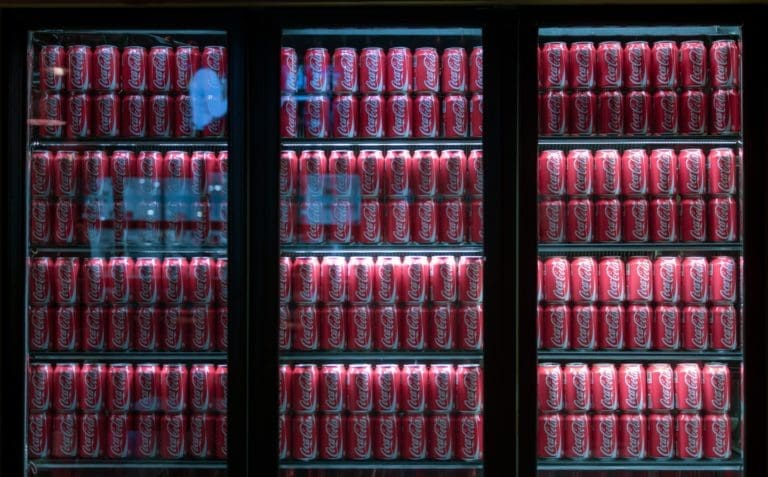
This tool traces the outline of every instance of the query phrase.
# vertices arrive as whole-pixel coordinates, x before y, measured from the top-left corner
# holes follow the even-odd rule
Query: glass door
[[[537,371],[538,414],[537,449],[538,475],[682,475],[741,475],[743,467],[743,361],[741,329],[745,316],[743,302],[741,78],[741,27],[736,26],[539,28],[538,252]]]
[[[227,65],[226,34],[222,31],[86,31],[44,30],[28,32],[27,85],[28,122],[26,155],[27,173],[27,329],[26,475],[224,476],[227,456],[227,200]]]
[[[280,321],[280,473],[285,476],[334,475],[483,475],[483,300],[482,31],[471,28],[310,28],[284,30],[281,53],[280,168]]]

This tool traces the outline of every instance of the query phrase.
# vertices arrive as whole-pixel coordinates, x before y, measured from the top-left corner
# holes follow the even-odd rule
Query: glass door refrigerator
[[[745,272],[753,263],[745,261],[744,178],[757,158],[743,153],[742,114],[742,68],[742,28],[738,24],[670,26],[627,26],[538,27],[538,125],[537,192],[538,248],[536,326],[537,370],[536,475],[694,475],[721,476],[744,475],[745,416],[760,415],[754,406],[745,414],[744,332],[763,329],[751,323],[745,303]]]
[[[483,474],[484,363],[483,322],[484,311],[483,178],[483,30],[471,27],[333,28],[284,28],[280,53],[280,126],[279,187],[280,252],[279,281],[279,450],[280,475],[426,475],[475,476]]]
[[[26,140],[17,157],[7,159],[25,164],[20,205],[27,216],[13,240],[24,240],[23,307],[20,315],[26,389],[4,389],[4,393],[18,392],[24,423],[24,475],[197,475],[225,475],[227,467],[228,313],[228,235],[227,33],[223,30],[90,30],[32,29],[27,33],[23,91],[26,126],[20,133]]]

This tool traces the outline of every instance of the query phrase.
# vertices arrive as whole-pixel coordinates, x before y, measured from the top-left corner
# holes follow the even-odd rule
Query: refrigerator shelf
[[[323,245],[309,244],[305,245],[281,245],[281,256],[299,256],[303,255],[318,256],[340,255],[342,256],[363,255],[379,256],[404,254],[411,255],[480,255],[484,253],[482,245],[454,245],[424,244],[396,245],[355,245],[329,244]]]
[[[633,40],[637,37],[690,37],[713,36],[721,37],[742,35],[740,26],[731,25],[721,26],[717,25],[685,26],[675,25],[673,26],[618,26],[570,27],[545,27],[538,30],[539,37],[544,39],[557,38],[576,38],[580,39],[604,37],[608,37],[612,39],[628,37]]]
[[[360,352],[352,351],[329,352],[319,351],[311,351],[307,352],[281,352],[278,360],[282,363],[315,362],[369,362],[373,361],[382,362],[410,362],[414,361],[423,362],[477,362],[483,360],[484,352],[468,351],[447,351],[443,352],[435,351],[422,352],[418,351],[396,351],[392,352],[380,351],[364,351]]]
[[[596,253],[602,255],[634,253],[645,254],[687,253],[743,253],[743,246],[742,242],[724,243],[647,243],[588,243],[582,244],[576,243],[538,244],[538,254],[543,255],[581,253]]]
[[[160,148],[164,150],[179,149],[191,149],[214,148],[226,149],[228,146],[228,141],[217,138],[209,140],[197,138],[186,140],[178,138],[156,139],[139,139],[118,138],[114,139],[87,139],[79,140],[41,139],[30,141],[30,148],[66,148],[79,149],[102,148],[116,149],[123,148],[127,149],[150,148]]]
[[[437,148],[441,149],[452,148],[482,148],[483,143],[481,139],[466,139],[462,138],[440,139],[436,138],[432,139],[383,138],[381,139],[317,139],[313,140],[305,139],[284,139],[280,141],[283,148],[340,148],[344,147],[361,149],[368,148]]]
[[[364,37],[383,36],[400,36],[404,37],[419,36],[427,37],[452,36],[471,37],[473,36],[480,37],[483,31],[479,28],[450,27],[440,28],[426,28],[420,27],[416,28],[400,27],[354,28],[355,27],[332,28],[312,27],[314,28],[288,28],[283,30],[283,37],[300,36],[330,36],[334,37],[349,36],[360,36]]]
[[[548,146],[573,146],[577,147],[604,146],[616,147],[625,146],[637,147],[654,146],[708,146],[737,147],[743,144],[741,137],[736,135],[706,136],[682,135],[672,136],[618,136],[614,137],[608,136],[539,136],[538,144],[540,148]]]
[[[725,460],[680,460],[658,461],[654,460],[634,461],[611,460],[607,461],[572,461],[566,460],[554,461],[538,460],[537,470],[542,471],[622,471],[626,470],[635,471],[687,471],[704,472],[737,471],[743,470],[743,462],[741,458]]]
[[[222,460],[218,461],[214,460],[194,460],[190,459],[176,460],[142,460],[120,459],[108,460],[104,459],[60,460],[44,460],[30,461],[29,465],[30,469],[34,474],[34,469],[41,470],[70,469],[91,469],[95,470],[102,469],[106,470],[119,469],[127,470],[156,469],[173,469],[210,470],[227,470],[227,460]]]
[[[364,461],[280,461],[280,469],[336,469],[340,470],[345,469],[399,469],[408,470],[412,469],[435,470],[469,469],[482,469],[483,465],[481,462],[445,461],[433,461],[429,460],[413,461],[396,460],[392,461],[372,460]]]
[[[714,362],[743,362],[743,353],[739,351],[701,351],[660,351],[646,350],[640,351],[636,350],[616,351],[561,351],[539,350],[537,354],[538,361],[560,361],[579,362],[583,361],[598,362],[693,362],[699,361]]]
[[[159,248],[155,245],[149,246],[132,245],[128,246],[107,246],[101,247],[97,246],[91,247],[76,246],[70,247],[41,247],[37,248],[33,247],[29,249],[29,253],[30,257],[41,255],[43,256],[54,255],[81,256],[89,257],[126,256],[182,255],[191,256],[226,256],[228,252],[226,247],[211,247],[207,246],[187,247],[182,246],[178,247],[170,246],[166,248]]]
[[[158,362],[181,363],[201,363],[222,364],[227,362],[227,352],[143,352],[139,351],[121,352],[33,352],[29,354],[31,363],[41,362],[48,363],[77,362],[86,361],[90,362],[123,363]]]

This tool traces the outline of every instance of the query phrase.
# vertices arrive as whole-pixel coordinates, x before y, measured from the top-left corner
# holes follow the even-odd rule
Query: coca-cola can
[[[380,94],[384,92],[385,74],[385,64],[386,56],[382,48],[376,47],[367,47],[362,49],[359,55],[359,74],[360,92],[364,94]]]
[[[627,135],[645,135],[650,132],[651,110],[651,95],[646,91],[629,91],[624,94],[624,130]]]
[[[604,303],[617,303],[625,300],[625,273],[623,261],[617,257],[602,257],[598,264],[598,300]]]
[[[438,221],[438,207],[434,200],[429,198],[417,199],[412,205],[410,210],[411,214],[412,240],[417,243],[422,243],[427,244],[436,242],[438,237],[438,231],[437,227]]]
[[[653,283],[654,301],[657,303],[677,303],[680,301],[681,267],[681,259],[678,257],[659,257],[654,261],[653,270]]]
[[[591,396],[591,376],[589,366],[583,363],[567,363],[564,368],[563,374],[564,404],[564,411],[571,413],[579,413],[588,412],[591,408],[592,399]]]
[[[571,336],[571,348],[579,350],[594,350],[597,346],[598,310],[594,305],[589,304],[585,305],[573,305],[571,312],[571,323],[569,332]],[[549,340],[551,335],[547,333],[547,337]]]
[[[147,135],[147,123],[148,117],[146,100],[144,96],[139,94],[122,95],[121,106],[121,135],[127,137],[142,138]]]
[[[290,47],[281,47],[281,64],[280,87],[281,92],[286,93],[296,93],[298,90],[298,60],[295,49]]]
[[[597,131],[601,134],[622,134],[624,131],[624,125],[623,96],[621,92],[617,91],[602,91],[599,95],[597,101]]]
[[[51,457],[59,459],[73,458],[78,455],[78,436],[77,415],[73,412],[52,414],[51,437]]]
[[[619,416],[619,442],[618,457],[633,460],[640,460],[646,458],[646,436],[647,426],[646,417],[642,414],[623,414]]]
[[[53,189],[53,164],[54,156],[51,151],[43,150],[32,151],[29,169],[30,177],[30,191],[33,197],[38,198],[46,198],[50,196]],[[88,186],[84,183],[84,188]]]
[[[710,324],[710,335],[711,347],[716,350],[727,350],[731,351],[737,349],[737,320],[735,307],[731,305],[715,305],[710,308],[710,314],[709,318]]]
[[[543,95],[541,99],[540,114],[539,118],[541,134],[547,136],[554,136],[565,135],[568,131],[568,115],[570,95],[562,91],[556,90],[547,90]]]
[[[400,418],[401,440],[400,453],[402,458],[408,460],[424,460],[427,456],[427,422],[424,414],[414,414],[410,413],[404,415]]]
[[[167,93],[171,92],[174,82],[173,78],[175,58],[175,54],[172,47],[162,46],[153,46],[149,51],[147,59],[147,66],[148,88],[150,93]]]
[[[633,363],[622,363],[619,368],[618,373],[618,383],[619,409],[626,413],[638,413],[644,411],[646,406],[646,375],[644,365]]]
[[[297,194],[298,186],[298,157],[295,151],[291,150],[283,150],[280,154],[280,178],[279,182],[280,186],[280,193],[282,197],[291,197]],[[168,156],[166,154],[166,161]]]
[[[547,150],[540,153],[538,160],[538,194],[544,196],[563,196],[566,192],[566,177],[567,173],[566,158],[562,150]],[[573,167],[582,166],[582,162],[588,162],[586,154],[577,157],[584,157],[583,161],[574,156]],[[591,179],[591,174],[584,172],[584,180]],[[569,159],[568,164],[572,163]]]
[[[568,69],[568,84],[570,88],[579,90],[580,89],[589,90],[594,88],[595,82],[595,74],[596,52],[594,43],[590,42],[575,42],[570,45],[569,54],[569,59],[567,63]]]
[[[696,134],[703,135],[707,133],[709,107],[708,102],[708,95],[702,91],[696,90],[685,90],[680,97],[680,117],[679,122],[680,132],[684,134]]]
[[[400,393],[400,409],[407,413],[419,413],[424,411],[426,402],[427,374],[427,369],[426,365],[420,364],[407,364],[402,367],[400,375],[401,392]]]
[[[387,98],[385,106],[385,125],[386,137],[407,138],[411,136],[412,132],[412,100],[410,96],[403,94],[393,94]]]
[[[400,369],[398,365],[390,364],[380,364],[375,366],[373,373],[373,409],[381,414],[395,413],[399,409],[401,388]]]
[[[286,94],[281,96],[280,103],[280,110],[279,129],[281,138],[294,138],[298,137],[298,102],[296,96]],[[182,96],[180,95],[176,103],[176,109],[175,136],[185,136],[194,134],[194,129],[192,125],[192,119],[190,115],[185,127],[178,127],[181,120],[179,114],[182,102]],[[188,111],[191,113],[191,106]]]
[[[733,150],[729,148],[716,148],[709,151],[707,172],[708,176],[708,183],[707,192],[711,195],[731,195],[736,193],[736,176],[737,172],[735,155]]]
[[[566,161],[566,193],[570,196],[591,195],[593,191],[593,178],[594,162],[592,154],[589,150],[584,150],[578,149],[569,151]]]
[[[52,364],[46,363],[41,364],[31,364],[28,373],[28,407],[30,411],[39,412],[44,412],[50,410],[51,406],[53,381],[54,377]],[[55,385],[60,386],[60,382]]]
[[[723,363],[704,363],[702,371],[702,377],[703,385],[702,389],[703,403],[703,410],[707,412],[718,413],[726,413],[730,410],[731,402],[730,396],[731,386],[731,378],[730,371],[727,365]]]
[[[455,138],[460,138],[467,137],[469,129],[469,123],[470,115],[468,106],[468,102],[465,96],[456,94],[450,94],[443,97],[442,108],[442,128],[444,137]]]
[[[703,425],[702,456],[706,459],[730,459],[732,452],[731,418],[726,414],[708,414],[703,417]]]
[[[672,90],[658,90],[653,95],[653,131],[657,134],[677,134],[679,127],[679,116],[678,112],[679,106],[678,94]]]
[[[386,57],[386,79],[385,81],[387,93],[409,93],[413,87],[412,76],[413,61],[410,49],[406,47],[393,47],[388,49]]]
[[[680,414],[676,416],[676,431],[677,436],[676,449],[676,457],[683,459],[701,459],[703,444],[702,420],[699,414]]]
[[[543,413],[554,413],[562,411],[564,406],[564,396],[563,371],[561,365],[554,363],[539,363],[537,373],[537,382],[538,410]]]
[[[483,374],[481,366],[476,364],[458,364],[455,372],[456,380],[456,388],[455,409],[461,413],[472,413],[481,412],[483,405]]]
[[[627,307],[626,314],[626,329],[625,342],[627,349],[634,350],[647,350],[651,348],[652,324],[652,316],[651,307],[646,304],[632,304]]]
[[[50,393],[51,408],[57,412],[73,412],[77,409],[78,403],[78,386],[79,366],[74,363],[60,363],[55,365],[51,374],[48,382],[45,377],[47,373],[45,369],[38,369],[36,374],[29,377],[34,378],[30,384],[30,392],[34,394],[30,396],[30,401],[40,408],[45,407],[46,399],[44,395],[48,392]],[[39,400],[39,404],[34,402]]]
[[[617,410],[618,406],[618,387],[616,367],[612,364],[598,363],[592,365],[591,370],[591,379],[592,407],[595,412],[613,412]]]
[[[189,383],[188,406],[192,412],[201,413],[207,412],[212,409],[214,398],[214,387],[215,369],[213,365],[209,364],[191,364],[188,375]],[[286,378],[285,384],[289,391],[285,393],[285,403],[282,399],[283,395],[281,393],[281,404],[287,405],[290,401],[290,386],[291,384],[290,373],[288,373]],[[283,376],[282,371],[283,369],[281,366],[281,379]]]
[[[622,238],[622,204],[620,200],[615,198],[605,198],[603,199],[598,199],[595,204],[595,225],[594,240],[597,242],[619,242]]]
[[[399,301],[406,303],[422,304],[427,300],[427,293],[430,283],[430,271],[429,258],[422,256],[404,256],[400,274],[402,282],[399,288],[400,292]]]
[[[427,409],[436,412],[450,412],[454,409],[455,383],[455,378],[453,365],[447,364],[431,364],[428,370],[427,381]]]
[[[357,136],[358,101],[356,97],[352,95],[335,95],[331,104],[331,116],[333,120],[331,128],[331,135],[335,138],[352,138]]]
[[[303,112],[304,136],[307,138],[325,138],[329,137],[329,133],[332,126],[330,120],[330,109],[331,104],[327,96],[319,95],[310,95],[306,97]],[[352,114],[350,108],[349,118]]]
[[[358,126],[358,131],[359,137],[368,138],[379,138],[384,137],[384,125],[385,101],[383,96],[379,95],[367,95],[360,98],[359,103]]]
[[[319,374],[317,366],[313,364],[299,364],[293,366],[293,372],[291,375],[291,386],[292,391],[291,408],[295,413],[314,413],[317,409],[319,394]]]
[[[568,459],[575,460],[587,459],[590,455],[590,433],[590,416],[586,414],[568,414],[563,417],[564,421],[564,449],[563,456]]]
[[[371,364],[350,364],[346,373],[347,382],[346,383],[347,394],[346,399],[346,407],[349,412],[354,414],[359,413],[368,413],[372,411],[373,407],[373,373]]]
[[[711,302],[721,304],[731,304],[735,303],[736,297],[736,265],[734,257],[724,256],[710,257],[709,268],[709,278],[710,294],[709,298]]]
[[[648,434],[647,457],[651,459],[660,460],[666,460],[674,457],[675,442],[674,429],[674,417],[670,414],[650,413],[647,418],[648,426]]]
[[[53,264],[52,271],[53,296],[56,303],[60,305],[74,305],[78,302],[79,294],[80,277],[79,273],[80,267],[80,259],[75,257],[58,257]],[[32,277],[36,283],[40,276],[38,275]],[[37,264],[38,268],[44,266],[45,262]],[[43,294],[35,289],[34,294]]]
[[[684,413],[696,412],[702,410],[702,386],[703,388],[701,368],[695,363],[681,363],[676,366],[674,378],[675,381],[676,409]]]
[[[29,346],[32,351],[47,351],[51,348],[52,334],[52,323],[53,309],[46,306],[30,306],[28,310],[29,332]]]
[[[430,281],[430,297],[433,302],[447,302],[451,303],[455,301],[457,297],[457,266],[455,258],[451,256],[434,256],[430,261],[429,269]]]
[[[551,257],[544,262],[543,281],[544,288],[543,293],[544,302],[565,302],[570,301],[571,296],[570,263],[565,257]]]
[[[465,219],[466,215],[463,200],[456,198],[446,198],[438,204],[437,210],[438,240],[442,243],[449,243],[454,244],[464,242],[466,234],[466,223]]]
[[[680,320],[680,309],[673,305],[657,305],[654,312],[653,348],[659,350],[678,350],[680,346],[681,325]]]
[[[154,95],[149,97],[148,108],[148,137],[171,137],[173,134],[173,113],[174,109],[173,104],[174,101],[172,97],[167,95]]]
[[[710,134],[730,134],[740,131],[741,112],[740,95],[738,91],[731,89],[716,89],[712,91],[710,102]]]
[[[566,222],[565,224],[566,206],[565,201],[561,200],[543,200],[538,203],[539,241],[543,243],[557,243],[565,241]]]
[[[147,52],[145,48],[137,46],[123,47],[121,68],[122,88],[123,91],[140,93],[145,91],[147,86]]]
[[[483,151],[478,149],[472,149],[467,159],[467,165],[468,169],[466,179],[466,192],[473,197],[482,197],[484,189],[484,180],[483,157]],[[416,187],[416,184],[411,184],[415,187]],[[413,175],[417,175],[412,171]]]
[[[182,412],[186,409],[187,403],[188,372],[186,366],[182,364],[166,364],[161,368],[160,375],[160,409],[167,413],[175,413]]]
[[[465,93],[467,89],[467,59],[466,50],[461,47],[450,47],[444,49],[441,58],[441,64],[442,78],[441,85],[443,93]]]
[[[626,267],[626,277],[627,301],[634,303],[647,303],[651,302],[653,298],[652,263],[649,257],[633,257],[628,260]]]
[[[63,73],[66,69],[66,54],[64,46],[53,44],[43,45],[40,50],[39,62],[40,84],[41,89],[48,91],[60,91],[64,88],[65,76]]]
[[[559,459],[563,456],[564,440],[564,423],[560,414],[540,414],[537,418],[537,457],[544,459]]]
[[[334,94],[356,93],[358,88],[358,62],[357,53],[354,48],[342,47],[344,48],[336,48],[333,53],[332,60],[332,82],[333,86],[332,90]]]
[[[702,149],[683,149],[678,154],[678,185],[679,193],[683,196],[695,196],[704,194],[706,185],[705,174],[709,173],[706,167],[706,160]]]
[[[66,105],[66,137],[76,139],[89,137],[91,134],[91,99],[89,95],[85,93],[72,92],[67,96]]]
[[[407,350],[421,350],[425,349],[427,336],[427,328],[428,312],[425,306],[418,304],[404,305],[398,310],[399,316],[398,320],[401,324],[401,348]]]
[[[414,85],[413,90],[417,93],[438,93],[440,89],[440,59],[436,49],[432,47],[420,47],[415,50],[413,57],[413,79]]]
[[[347,265],[348,301],[353,304],[370,304],[373,300],[373,295],[375,275],[375,266],[372,257],[351,257]]]
[[[319,458],[325,460],[337,460],[343,458],[345,449],[345,435],[343,425],[343,419],[341,413],[332,413],[316,416],[319,440],[318,445],[318,450]]]
[[[623,81],[626,88],[634,90],[644,90],[648,89],[648,82],[651,66],[651,49],[646,41],[631,41],[624,44],[623,67]]]
[[[330,88],[330,57],[327,49],[323,48],[309,48],[305,51],[304,60],[304,68],[305,78],[304,89],[309,94],[324,94],[329,92]]]
[[[702,88],[706,85],[707,67],[707,50],[703,42],[699,40],[689,40],[681,43],[680,48],[680,83],[682,87],[687,89],[696,88]]]
[[[650,201],[650,241],[655,242],[674,242],[678,240],[678,204],[675,199],[667,197],[668,198],[656,198]]]
[[[651,53],[651,87],[662,90],[672,90],[676,88],[678,83],[678,65],[679,57],[677,44],[673,41],[660,41],[654,42]]]
[[[292,417],[282,413],[279,415],[278,426],[278,456],[280,460],[290,458],[293,438],[291,430],[292,421],[293,421]]]
[[[458,282],[458,298],[461,303],[480,303],[483,299],[483,257],[463,256],[459,259],[457,272]]]
[[[685,350],[697,351],[706,350],[708,345],[708,312],[706,306],[687,305],[682,310],[681,348]]]
[[[122,413],[130,411],[133,404],[132,393],[134,371],[133,366],[126,364],[111,364],[107,370],[105,388],[105,397],[106,395],[105,408],[111,413]]]
[[[300,350],[308,351],[317,350],[319,346],[319,314],[316,306],[312,305],[299,305],[292,310],[292,319],[294,328],[293,337],[293,349]]]
[[[27,427],[27,449],[30,457],[42,459],[46,458],[50,455],[51,429],[51,418],[49,414],[37,412],[30,412]]]
[[[468,226],[467,241],[476,244],[483,244],[484,228],[483,199],[470,199],[468,206]]]
[[[139,364],[135,366],[133,387],[134,409],[140,412],[155,412],[159,410],[161,381],[160,368],[157,364]]]
[[[72,45],[67,48],[66,55],[66,61],[67,65],[66,72],[66,86],[68,91],[87,91],[91,88],[92,78],[92,52],[91,47],[84,45]]]
[[[740,77],[739,53],[739,49],[734,40],[729,40],[724,39],[712,41],[709,51],[710,75],[710,83],[714,88],[731,87],[738,85]]]
[[[673,149],[654,149],[650,155],[649,162],[650,181],[648,191],[651,195],[658,196],[671,196],[676,194],[677,172],[677,157]]]
[[[413,136],[423,138],[433,138],[438,136],[440,124],[440,101],[436,94],[420,94],[415,96],[413,103]]]
[[[63,133],[65,123],[64,116],[64,111],[65,107],[64,103],[64,99],[62,95],[54,92],[45,92],[40,97],[38,105],[38,113],[45,123],[40,126],[39,132],[41,137],[52,138],[61,138]]]
[[[168,459],[177,459],[184,457],[186,449],[187,416],[180,414],[164,414],[159,417],[158,430],[159,428],[159,450],[158,454],[161,458]]]
[[[56,351],[76,351],[79,345],[80,316],[80,312],[79,308],[72,306],[58,306],[53,317],[53,349]]]
[[[622,305],[616,305],[604,304],[599,307],[598,312],[597,347],[604,350],[608,349],[613,350],[619,350],[624,348],[624,335],[626,314],[625,309]]]
[[[384,157],[381,150],[362,150],[358,155],[355,169],[360,179],[360,192],[363,197],[378,197],[384,187]]]
[[[80,155],[74,151],[62,151],[57,151],[53,159],[52,165],[53,179],[53,192],[55,196],[62,198],[74,198],[78,193],[80,159]]]
[[[592,433],[591,446],[591,456],[596,459],[602,460],[618,458],[619,436],[619,419],[615,413],[607,414],[596,414],[591,417],[591,429]]]
[[[430,315],[427,339],[427,345],[429,349],[438,351],[445,350],[450,350],[454,348],[455,312],[455,307],[451,304],[436,304],[430,311]]]
[[[388,150],[384,160],[384,173],[385,193],[390,197],[401,197],[406,196],[409,192],[409,181],[411,161],[411,157],[409,151],[405,150]]]
[[[572,199],[567,202],[566,217],[566,241],[573,243],[580,242],[591,242],[593,239],[593,219],[594,213],[592,201],[589,199]]]
[[[347,348],[351,350],[362,351],[369,351],[373,349],[373,339],[374,315],[371,306],[367,305],[351,305],[346,307],[346,322]]]
[[[483,95],[476,93],[471,96],[469,106],[469,137],[480,138],[483,136]]]
[[[569,57],[569,52],[568,47],[565,42],[549,42],[544,44],[541,50],[541,63],[539,67],[540,76],[543,87],[549,90],[560,89],[565,89],[568,85]]]
[[[444,461],[453,458],[453,440],[454,430],[452,417],[448,414],[433,414],[427,418],[427,436],[426,440],[428,445],[427,452],[427,457],[431,459]]]
[[[457,459],[463,461],[480,461],[483,457],[483,418],[482,414],[460,414],[453,417],[454,421],[455,437],[454,454]]]
[[[570,306],[563,304],[554,304],[550,305],[546,305],[543,310],[542,343],[542,347],[546,349],[568,349],[570,346],[570,333],[571,311]]]
[[[708,208],[707,221],[708,237],[711,242],[730,242],[736,240],[736,226],[737,218],[736,201],[731,197],[716,197],[709,199],[707,207]]]
[[[687,257],[682,260],[681,273],[682,278],[681,285],[681,298],[683,303],[696,304],[705,304],[708,299],[709,284],[708,283],[708,260],[704,257]]]
[[[470,53],[469,62],[469,91],[475,93],[483,93],[483,46],[475,46]]]
[[[647,242],[649,238],[649,202],[645,199],[632,198],[626,199],[622,202],[623,212],[623,227],[624,239],[628,242]]]
[[[214,437],[215,416],[208,414],[202,414],[194,413],[189,415],[188,420],[187,452],[190,457],[203,458],[212,457],[214,452]]]
[[[570,96],[570,113],[570,121],[569,130],[571,134],[584,135],[590,135],[595,133],[598,115],[597,98],[592,91],[575,91]]]
[[[81,319],[81,336],[79,341],[80,347],[83,351],[104,351],[106,346],[106,312],[104,307],[100,306],[86,306],[82,308]]]
[[[644,149],[629,149],[624,151],[621,161],[621,190],[624,195],[629,196],[641,196],[647,194],[648,190],[649,159]]]
[[[616,41],[604,41],[599,44],[597,49],[596,68],[596,73],[597,77],[596,82],[598,88],[603,89],[620,89],[622,85],[623,50],[620,42]]]
[[[319,388],[319,400],[318,409],[320,412],[333,413],[337,413],[342,411],[344,407],[347,384],[346,380],[347,376],[346,371],[343,365],[323,365],[320,369],[318,380]]]
[[[173,90],[180,93],[188,91],[193,78],[200,66],[200,51],[198,47],[194,46],[178,46],[175,51],[174,60],[172,70],[173,86]],[[297,74],[298,65],[298,61],[294,61],[294,74]],[[294,87],[297,85],[294,81]]]

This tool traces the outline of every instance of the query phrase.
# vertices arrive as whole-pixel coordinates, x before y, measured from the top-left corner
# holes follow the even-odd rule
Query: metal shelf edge
[[[227,352],[144,352],[134,351],[132,352],[42,352],[38,353],[34,352],[29,354],[31,362],[69,362],[88,361],[107,362],[111,363],[122,362],[136,363],[141,362],[164,362],[227,363]]]
[[[195,461],[191,460],[182,460],[178,461],[164,460],[158,460],[132,461],[123,459],[91,461],[85,459],[77,461],[66,460],[58,461],[53,460],[41,461],[30,461],[30,466],[40,470],[67,469],[114,469],[112,468],[124,469],[227,469],[227,463],[225,460],[219,461],[199,460]]]
[[[691,471],[734,471],[743,470],[743,462],[740,458],[735,460],[723,461],[694,460],[682,461],[623,461],[588,462],[570,461],[557,462],[539,461],[536,468],[540,471],[620,471],[624,470],[641,471],[678,471],[682,470]]]
[[[29,252],[30,256],[54,254],[71,254],[80,255],[85,254],[91,256],[112,256],[129,255],[133,256],[146,255],[164,255],[168,254],[181,255],[189,255],[193,254],[202,255],[227,255],[227,248],[215,247],[216,248],[196,247],[187,248],[183,247],[177,248],[172,247],[166,248],[156,248],[156,246],[108,246],[102,247],[98,246],[90,247],[30,247]]]
[[[74,141],[52,140],[34,140],[29,143],[29,148],[41,148],[45,147],[68,148],[98,147],[111,148],[126,148],[149,147],[176,148],[203,148],[207,147],[222,148],[228,147],[228,141],[216,140],[215,141],[195,140],[186,141],[175,138],[164,140],[131,140],[122,138],[113,140],[86,140]]]
[[[538,244],[538,253],[556,253],[591,252],[606,254],[614,252],[618,253],[627,252],[652,253],[665,252],[685,252],[689,251],[702,252],[743,252],[743,244],[740,242],[728,243],[656,243],[647,242],[638,244],[628,243],[596,243],[584,244],[574,243],[552,244]]]
[[[738,146],[743,144],[741,136],[728,136],[618,136],[614,137],[606,136],[540,136],[538,140],[538,146],[564,146],[568,145],[585,146],[593,145],[598,146],[611,146],[628,145],[639,146],[656,145],[660,146],[669,145],[704,145],[727,146]]]
[[[743,362],[743,352],[688,352],[684,351],[672,352],[640,351],[618,351],[614,352],[604,351],[589,352],[571,351],[558,352],[554,351],[538,350],[537,361],[598,361],[621,362],[637,362],[672,361],[676,362],[691,361],[726,362]]]

